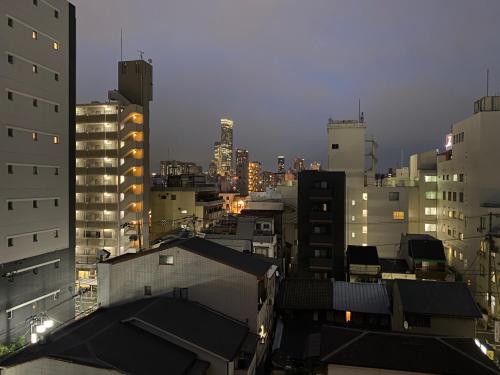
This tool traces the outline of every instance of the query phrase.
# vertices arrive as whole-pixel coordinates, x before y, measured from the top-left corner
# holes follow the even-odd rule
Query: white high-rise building
[[[74,172],[75,75],[75,7],[64,0],[40,0],[36,1],[0,1],[0,14],[2,19],[0,27],[0,121],[3,134],[0,138],[0,158],[2,166],[2,175],[0,187],[0,308],[0,342],[13,341],[30,332],[29,322],[44,317],[55,322],[64,322],[74,316],[74,217],[75,213]]]
[[[233,127],[234,123],[231,119],[222,118],[220,121],[221,133],[221,137],[219,153],[219,175],[229,175],[234,172],[233,157]]]
[[[438,155],[437,170],[438,199],[437,222],[438,238],[444,242],[448,263],[464,280],[470,284],[477,301],[491,312],[496,312],[499,302],[498,287],[499,279],[496,272],[498,262],[493,253],[491,260],[488,256],[488,242],[486,238],[489,232],[489,213],[492,212],[492,230],[497,226],[500,209],[500,174],[497,170],[497,163],[500,158],[500,148],[497,143],[500,136],[500,97],[484,97],[474,103],[474,115],[453,125],[451,133],[446,136],[446,151]],[[489,290],[492,297],[488,306]]]

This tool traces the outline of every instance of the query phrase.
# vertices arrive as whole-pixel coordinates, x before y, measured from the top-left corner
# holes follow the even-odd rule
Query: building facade
[[[220,120],[221,133],[220,150],[220,160],[219,175],[230,175],[234,171],[233,158],[233,126],[234,124],[232,120],[224,118]]]
[[[255,161],[249,163],[249,192],[258,192],[263,191],[262,174],[262,167],[260,162]]]
[[[284,173],[285,171],[285,157],[283,156],[278,156],[277,159],[277,172],[280,173]]]
[[[240,195],[244,196],[248,195],[249,189],[249,155],[248,150],[242,149],[236,149],[236,175],[238,179],[237,182],[237,190]]]
[[[76,264],[78,285],[83,289],[96,284],[96,263],[102,249],[109,252],[112,257],[128,252],[134,252],[149,245],[149,118],[149,102],[152,98],[152,66],[144,60],[119,62],[119,86],[123,91],[110,91],[109,96],[110,101],[106,103],[94,103],[77,105],[76,116]]]
[[[160,161],[160,176],[163,177],[174,176],[184,174],[200,174],[203,172],[202,167],[193,162],[185,162],[174,160],[170,160],[166,161]]]
[[[3,165],[3,175],[0,190],[0,238],[0,266],[1,270],[0,287],[0,343],[14,341],[30,332],[29,318],[44,315],[61,323],[74,317],[74,223],[75,201],[74,188],[75,56],[75,7],[64,0],[36,2],[4,1],[0,2],[0,10],[3,20],[0,30],[0,50],[3,56],[0,63],[0,85],[2,93],[0,101],[0,115],[4,136],[0,137],[0,159]]]
[[[307,277],[313,277],[319,279],[332,277],[338,280],[345,280],[344,265],[345,239],[345,215],[346,177],[343,172],[329,172],[303,171],[299,173],[298,188],[298,274]]]

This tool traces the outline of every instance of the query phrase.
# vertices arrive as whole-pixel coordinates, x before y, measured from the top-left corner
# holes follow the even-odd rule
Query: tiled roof
[[[283,309],[319,310],[324,309],[328,310],[332,309],[332,299],[333,295],[332,290],[332,284],[330,280],[298,279],[286,279],[281,283],[279,299],[279,307]]]
[[[371,283],[353,283],[341,281],[333,281],[333,309],[335,310],[377,314],[390,314],[390,303],[386,288],[383,284]]]

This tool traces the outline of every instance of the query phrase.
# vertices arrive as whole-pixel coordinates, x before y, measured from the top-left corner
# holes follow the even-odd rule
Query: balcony
[[[75,135],[76,141],[88,141],[109,140],[117,140],[118,138],[118,133],[115,131],[111,131],[109,132],[88,132],[76,133]]]
[[[329,258],[309,258],[309,268],[314,269],[328,270],[332,270],[333,268],[333,259]]]
[[[224,200],[220,199],[216,199],[218,200],[206,201],[196,201],[195,205],[198,206],[208,207],[217,206],[221,206],[224,204]]]
[[[118,150],[113,148],[114,149],[109,149],[87,150],[76,150],[76,158],[102,158],[106,157],[113,158],[117,158],[118,156]]]
[[[333,245],[333,239],[331,235],[327,234],[313,234],[309,235],[309,245],[326,246]]]
[[[127,157],[124,162],[124,164],[120,165],[119,170],[121,175],[122,174],[123,175],[131,169],[135,167],[142,167],[142,160],[129,157]]]
[[[117,185],[109,184],[105,185],[85,184],[83,185],[76,185],[76,193],[102,193],[106,192],[111,193],[115,193],[119,190]]]
[[[309,213],[309,221],[312,222],[332,222],[332,213],[330,212],[318,211],[314,211]]]
[[[138,132],[142,132],[143,130],[143,126],[139,124],[136,124],[132,122],[127,122],[124,126],[124,127],[119,130],[119,135],[121,140],[122,139],[126,138],[132,134],[130,133]]]
[[[332,189],[310,189],[309,192],[309,199],[310,199],[331,200],[332,198],[333,193]]]
[[[117,114],[102,114],[96,115],[98,114],[94,115],[82,115],[76,116],[76,123],[95,123],[112,122],[116,122],[117,120]]]
[[[109,211],[113,211],[117,210],[117,204],[116,202],[112,203],[95,203],[77,202],[76,205],[76,210],[92,210],[101,211],[105,210]]]
[[[143,146],[143,142],[133,141],[127,141],[124,146],[120,148],[120,155],[123,157],[127,156],[131,151],[133,153],[133,149],[142,150]]]
[[[79,229],[116,229],[118,226],[118,222],[116,221],[88,220],[90,221],[82,220],[76,220],[76,228]]]
[[[76,170],[76,175],[118,175],[118,171],[117,167],[77,167]]]
[[[106,247],[113,247],[117,245],[117,239],[115,238],[86,238],[80,237],[76,239],[76,245],[79,246],[85,246]]]

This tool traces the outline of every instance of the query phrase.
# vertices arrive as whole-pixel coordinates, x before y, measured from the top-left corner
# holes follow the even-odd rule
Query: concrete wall
[[[44,375],[48,374],[55,375],[65,375],[69,374],[74,375],[118,375],[123,373],[118,371],[98,368],[54,359],[46,358],[41,358],[36,360],[23,363],[14,367],[3,369],[0,372],[6,375]]]

